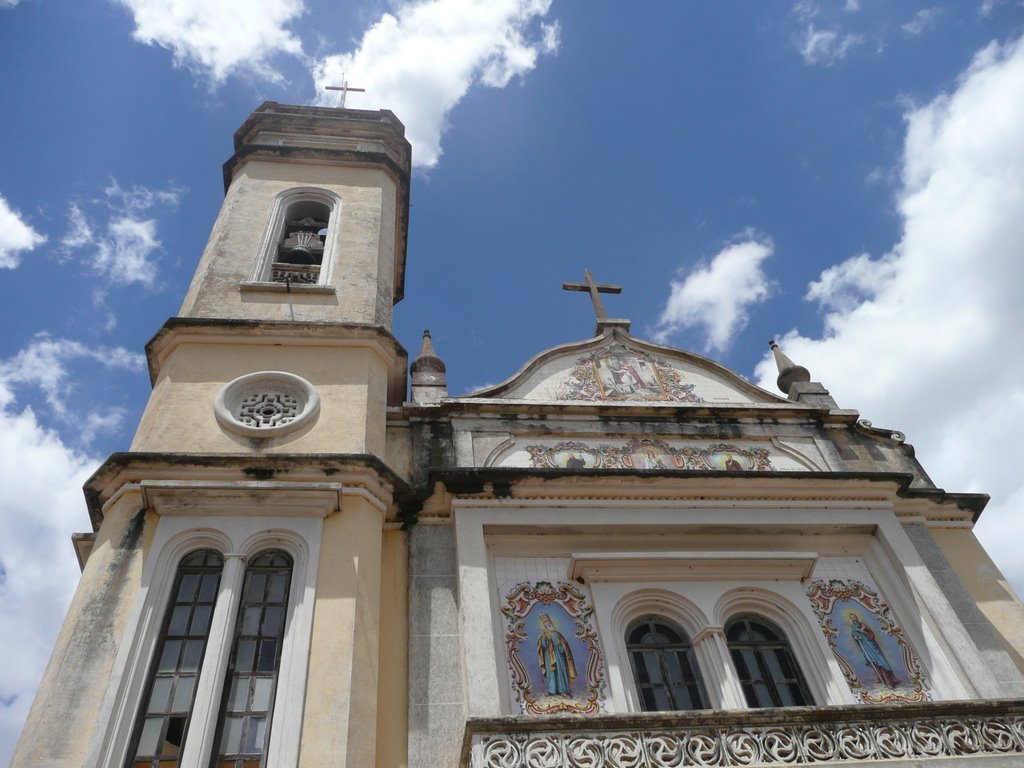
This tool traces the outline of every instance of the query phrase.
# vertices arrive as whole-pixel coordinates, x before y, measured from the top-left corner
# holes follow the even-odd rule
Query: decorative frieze
[[[474,768],[658,768],[862,764],[898,760],[928,761],[963,756],[1024,755],[1024,719],[1020,706],[1003,702],[948,702],[943,704],[864,707],[872,716],[856,719],[851,708],[798,708],[739,712],[681,713],[580,720],[574,725],[563,720],[557,729],[538,721],[529,722],[469,721],[462,764]],[[988,765],[1018,764],[1010,761]]]
[[[525,446],[533,468],[603,469],[672,469],[726,471],[775,471],[768,449],[758,447],[747,448],[727,443],[711,443],[704,445],[671,445],[661,440],[651,439],[634,439],[622,445],[590,444],[579,441],[566,441],[551,445],[538,444]]]

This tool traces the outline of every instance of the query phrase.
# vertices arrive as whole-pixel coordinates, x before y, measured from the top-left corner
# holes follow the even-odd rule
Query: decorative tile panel
[[[925,701],[931,698],[930,688],[919,660],[902,629],[897,623],[888,604],[872,589],[860,581],[831,579],[813,581],[808,590],[808,596],[826,639],[853,693],[864,703],[915,702]]]
[[[595,715],[604,709],[607,687],[602,656],[594,623],[593,608],[585,588],[578,584],[556,581],[526,581],[505,589],[501,605],[507,666],[513,700],[523,713],[537,715],[560,713]]]
[[[695,385],[684,380],[682,372],[672,366],[665,360],[620,344],[612,344],[579,358],[559,391],[559,399],[597,401],[662,401],[700,403],[704,400],[694,393]]]
[[[672,469],[732,471],[774,471],[768,449],[758,447],[743,447],[723,442],[704,445],[690,445],[674,446],[660,440],[636,439],[619,446],[608,444],[593,445],[579,441],[567,441],[552,445],[534,444],[525,446],[533,468]]]

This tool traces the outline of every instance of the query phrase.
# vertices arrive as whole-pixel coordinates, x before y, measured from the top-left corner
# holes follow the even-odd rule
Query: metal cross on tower
[[[588,292],[590,296],[596,316],[595,335],[601,335],[607,328],[617,327],[628,332],[630,324],[628,320],[622,319],[611,319],[607,317],[599,293],[621,294],[622,289],[619,285],[597,284],[588,268],[584,273],[584,283],[563,283],[563,290],[573,291]]]
[[[340,101],[338,108],[344,109],[346,105],[346,97],[348,92],[365,92],[365,88],[351,87],[349,86],[344,73],[343,73],[341,86],[326,86],[326,90],[339,91],[340,93]]]

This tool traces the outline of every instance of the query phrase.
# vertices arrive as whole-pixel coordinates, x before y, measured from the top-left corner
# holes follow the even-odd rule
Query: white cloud
[[[979,7],[979,14],[985,17],[990,15],[998,5],[1002,4],[1005,0],[983,0]]]
[[[952,92],[908,112],[898,203],[903,220],[902,236],[891,252],[876,260],[860,255],[826,271],[808,289],[808,299],[819,300],[827,311],[822,338],[809,338],[792,331],[783,341],[787,354],[830,388],[841,406],[856,408],[875,423],[906,432],[934,481],[950,490],[990,492],[994,499],[978,527],[979,536],[1021,590],[1024,586],[1024,564],[1019,555],[1019,543],[1024,537],[1024,520],[1018,509],[1024,496],[1019,441],[1024,428],[1024,350],[1020,337],[1024,314],[1019,288],[1024,275],[1019,249],[1024,240],[1024,99],[1024,38],[1004,45],[992,44],[979,52]],[[762,385],[770,385],[776,375],[767,357],[757,369]]]
[[[827,28],[814,21],[822,16],[822,9],[817,0],[799,0],[792,6],[792,14],[796,17],[802,31],[797,35],[796,47],[808,65],[829,66],[844,58],[853,48],[866,42],[864,35],[844,32],[837,23]],[[857,13],[860,9],[860,3],[856,0],[847,0],[841,10],[847,13]],[[830,16],[835,17],[835,9],[830,7]]]
[[[533,69],[540,55],[558,50],[558,25],[541,21],[550,10],[551,0],[427,0],[402,6],[393,14],[387,13],[364,34],[356,52],[330,55],[317,62],[313,72],[321,104],[335,104],[338,96],[324,90],[325,86],[341,84],[343,73],[352,84],[366,88],[368,93],[349,98],[348,106],[368,108],[386,107],[400,116],[406,126],[416,166],[434,168],[442,154],[441,139],[449,112],[475,83],[500,88]]]
[[[865,42],[864,35],[849,33],[843,33],[837,29],[825,29],[817,28],[813,23],[808,23],[798,43],[798,48],[806,63],[812,65],[829,66],[844,58],[855,47]]]
[[[774,252],[771,240],[747,231],[741,239],[726,246],[707,265],[699,265],[678,281],[672,280],[670,296],[659,320],[655,335],[657,341],[664,342],[681,329],[691,327],[703,328],[706,335],[705,349],[721,351],[728,347],[736,333],[746,325],[748,308],[764,300],[771,294],[772,286],[761,267],[762,262]]]
[[[109,279],[111,283],[124,285],[136,283],[149,287],[154,285],[159,269],[157,256],[161,247],[157,234],[157,219],[144,217],[158,206],[176,206],[184,190],[177,188],[153,190],[140,186],[124,189],[115,180],[103,192],[103,198],[92,202],[96,212],[94,216],[105,220],[105,224],[97,224],[85,213],[78,202],[69,203],[67,232],[61,239],[61,249],[66,256],[80,250],[85,250],[87,263],[98,273]]]
[[[149,286],[153,284],[156,276],[156,263],[151,257],[160,246],[160,242],[156,237],[156,221],[152,219],[144,220],[136,220],[126,217],[113,218],[108,224],[107,231],[108,236],[96,244],[97,248],[92,261],[93,266],[96,271],[109,277],[116,282],[128,284],[136,282]]]
[[[238,71],[247,71],[271,81],[281,81],[282,77],[269,62],[277,54],[302,55],[301,42],[286,27],[305,11],[302,0],[248,0],[244,3],[228,0],[114,0],[131,11],[135,24],[134,39],[148,45],[158,45],[171,51],[176,65],[185,67],[217,84]]]
[[[4,543],[0,559],[0,633],[7,639],[0,661],[0,764],[8,763],[77,582],[78,570],[70,540],[71,532],[89,529],[89,523],[81,488],[98,461],[64,444],[57,434],[41,426],[31,409],[10,408],[10,393],[0,388],[0,399],[6,403],[0,413],[0,484],[7,490],[0,501],[0,538]]]
[[[902,29],[908,34],[915,36],[919,35],[926,31],[935,25],[941,12],[940,7],[933,7],[918,11],[909,21],[902,25]]]
[[[823,271],[818,280],[809,284],[806,299],[818,302],[822,309],[846,311],[881,289],[887,281],[893,279],[895,268],[892,256],[873,261],[868,254],[861,254]]]
[[[49,406],[57,416],[67,415],[66,402],[73,387],[67,364],[74,360],[85,360],[99,363],[108,368],[132,371],[142,371],[145,367],[145,359],[143,355],[131,352],[121,347],[89,347],[77,341],[61,338],[54,338],[45,333],[35,336],[30,344],[10,358],[0,361],[0,386],[10,393],[15,386],[31,385],[42,391]]]
[[[0,0],[0,9],[5,8],[13,8],[18,4],[19,0]]]
[[[115,369],[140,370],[144,365],[142,357],[120,348],[90,348],[76,341],[39,335],[21,352],[0,362],[0,489],[0,539],[4,544],[0,552],[0,636],[17,640],[5,643],[0,657],[0,764],[8,763],[78,579],[78,570],[70,540],[71,532],[90,529],[81,487],[100,460],[64,440],[57,432],[46,427],[32,408],[17,403],[17,392],[40,389],[51,408],[80,431],[75,442],[84,445],[99,431],[114,429],[120,424],[122,409],[110,408],[72,418],[64,402],[71,393],[69,362],[83,361]]]
[[[0,194],[0,268],[15,269],[20,263],[22,253],[32,250],[46,241],[46,237],[40,234],[23,220],[22,215],[16,210],[12,209],[5,198]]]

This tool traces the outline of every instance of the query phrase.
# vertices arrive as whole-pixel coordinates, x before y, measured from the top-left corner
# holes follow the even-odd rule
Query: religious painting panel
[[[685,381],[682,372],[670,365],[667,361],[620,344],[612,344],[577,359],[565,383],[561,387],[557,397],[564,400],[611,401],[662,401],[700,403],[703,399],[694,393],[695,385]]]
[[[862,703],[917,702],[931,700],[930,687],[918,658],[887,604],[878,593],[859,581],[833,579],[813,581],[807,593],[823,632],[853,693]]]
[[[630,469],[653,470],[666,469],[716,471],[753,471],[768,472],[775,471],[769,450],[761,447],[746,447],[725,443],[710,443],[706,445],[687,445],[675,446],[660,440],[643,438],[632,440],[620,445],[604,444],[592,445],[579,441],[558,442],[552,445],[537,444],[525,446],[532,468],[604,469]]]
[[[524,714],[536,715],[562,713],[593,715],[605,710],[607,691],[604,663],[594,623],[593,608],[585,589],[577,584],[555,581],[529,581],[516,584],[505,590],[501,606],[507,662],[513,700]]]

